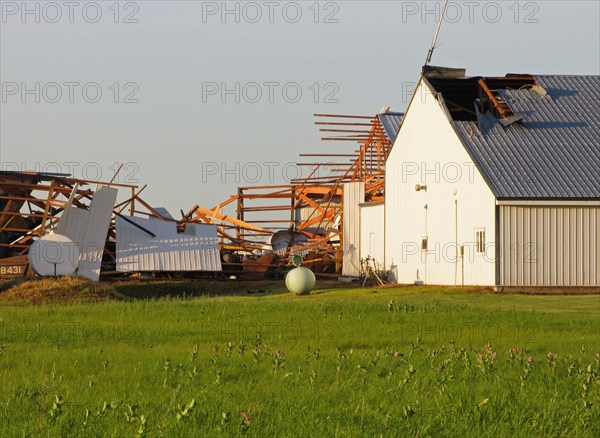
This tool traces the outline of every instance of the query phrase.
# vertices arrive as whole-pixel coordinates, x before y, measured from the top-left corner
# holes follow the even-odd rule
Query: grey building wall
[[[498,259],[499,282],[501,286],[561,286],[596,287],[600,285],[600,203],[588,202],[578,206],[573,205],[561,206],[556,202],[551,205],[499,205],[499,248]]]

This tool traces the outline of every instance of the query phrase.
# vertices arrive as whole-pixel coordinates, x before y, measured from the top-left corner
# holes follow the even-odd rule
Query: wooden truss
[[[300,157],[310,160],[298,162],[296,166],[311,169],[307,177],[292,179],[288,185],[259,186],[239,187],[236,194],[211,209],[206,209],[196,205],[184,217],[184,221],[217,224],[222,249],[247,253],[259,252],[269,248],[268,241],[278,230],[290,230],[300,232],[308,237],[308,244],[289,249],[294,252],[314,252],[313,258],[317,260],[329,260],[335,264],[335,273],[340,273],[343,255],[341,251],[343,208],[342,204],[344,183],[361,181],[365,183],[366,201],[383,201],[385,193],[385,163],[395,140],[388,137],[378,117],[319,114],[315,114],[320,133],[328,134],[321,139],[327,142],[350,142],[354,146],[330,153],[301,153]],[[224,212],[225,207],[235,207],[235,217]]]
[[[92,181],[72,178],[68,175],[30,172],[4,172],[0,173],[0,277],[20,275],[25,275],[27,270],[27,252],[34,238],[43,236],[54,229],[71,196],[73,205],[80,208],[87,209],[98,185],[116,187],[130,194],[129,198],[118,203],[113,210],[114,215],[124,217],[142,214],[162,218],[159,213],[149,205],[139,196],[145,187],[114,182],[118,172],[114,176],[112,181],[106,182]],[[103,260],[103,273],[116,272],[115,231],[113,222],[109,230]]]
[[[284,266],[292,253],[301,253],[317,272],[340,273],[342,265],[343,184],[350,182],[365,181],[366,201],[380,201],[384,199],[385,163],[393,142],[386,133],[379,117],[316,114],[318,129],[325,135],[322,140],[331,144],[352,145],[330,153],[304,153],[299,156],[307,160],[296,163],[300,167],[310,169],[306,177],[294,179],[283,185],[239,187],[235,195],[209,209],[196,205],[179,220],[164,216],[139,196],[146,187],[114,183],[120,167],[111,181],[103,182],[75,179],[68,175],[28,172],[0,172],[0,278],[3,266],[25,266],[27,262],[27,251],[35,237],[42,236],[54,228],[71,196],[74,207],[88,208],[97,185],[113,186],[128,194],[128,199],[119,200],[113,211],[115,216],[145,216],[176,222],[180,230],[190,223],[216,224],[222,253],[236,253],[244,256],[244,268],[253,264],[259,270]],[[281,230],[303,235],[302,242],[290,248],[286,254],[268,255],[270,240]],[[108,233],[102,268],[103,275],[121,275],[116,273],[116,235],[113,221]]]

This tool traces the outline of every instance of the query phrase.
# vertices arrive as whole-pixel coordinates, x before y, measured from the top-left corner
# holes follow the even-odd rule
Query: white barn
[[[399,133],[386,165],[385,246],[385,264],[394,282],[448,285],[490,285],[500,289],[510,287],[600,287],[600,76],[550,76],[508,75],[504,77],[467,77],[462,69],[425,67],[404,117]]]

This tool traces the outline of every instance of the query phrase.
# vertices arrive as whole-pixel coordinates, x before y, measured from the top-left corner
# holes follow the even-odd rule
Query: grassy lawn
[[[94,299],[75,304],[22,304],[0,299],[0,437],[40,436],[281,436],[520,436],[531,435],[600,436],[600,296],[541,296],[476,294],[450,288],[339,289],[320,289],[309,296],[297,297],[285,293],[281,283],[244,284],[231,288],[228,283],[203,282],[199,283],[155,283],[150,286],[128,283],[81,293]],[[164,296],[158,299],[130,299],[131,297]],[[120,300],[102,300],[103,293]],[[167,298],[173,294],[190,298]]]

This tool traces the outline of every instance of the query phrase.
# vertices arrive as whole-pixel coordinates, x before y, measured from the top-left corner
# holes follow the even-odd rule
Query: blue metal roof
[[[479,125],[472,121],[451,121],[474,162],[498,198],[600,198],[600,76],[536,76],[539,86],[529,87],[518,90],[497,90],[514,113],[524,113],[524,118],[518,122],[504,126],[488,112],[481,117]]]
[[[402,120],[404,114],[396,112],[388,112],[384,113],[378,114],[379,121],[383,127],[386,134],[389,140],[394,143],[398,134]]]

